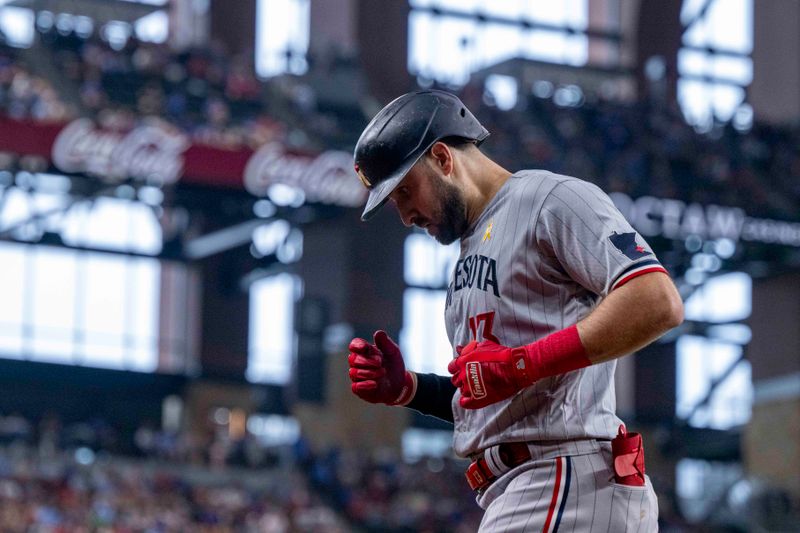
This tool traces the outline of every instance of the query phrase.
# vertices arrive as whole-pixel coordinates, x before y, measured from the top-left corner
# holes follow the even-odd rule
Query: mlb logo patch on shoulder
[[[652,254],[636,242],[636,232],[621,233],[613,232],[608,238],[614,247],[627,257],[633,260]]]

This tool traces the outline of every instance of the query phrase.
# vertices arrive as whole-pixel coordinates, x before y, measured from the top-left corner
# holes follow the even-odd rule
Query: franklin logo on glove
[[[473,398],[480,399],[485,397],[486,393],[481,370],[480,364],[476,362],[467,363],[467,368],[470,386],[470,391]]]
[[[573,325],[528,345],[512,348],[487,340],[479,342],[473,340],[462,349],[457,350],[458,356],[449,363],[448,370],[452,375],[451,381],[461,392],[459,403],[463,408],[472,409],[482,408],[510,397],[544,377],[570,372],[591,365],[575,325]]]

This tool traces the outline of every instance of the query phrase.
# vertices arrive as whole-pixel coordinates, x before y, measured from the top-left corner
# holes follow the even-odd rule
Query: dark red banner
[[[287,150],[278,143],[267,144],[256,150],[227,150],[191,142],[183,133],[160,121],[144,121],[134,129],[126,132],[102,130],[91,119],[77,119],[64,125],[19,121],[0,116],[0,150],[20,155],[37,155],[45,158],[62,172],[87,174],[109,182],[131,179],[159,186],[180,182],[227,188],[245,189],[257,196],[265,196],[272,185],[281,184],[304,190],[307,201],[355,207],[363,205],[367,194],[352,168],[352,157],[348,152],[328,151],[318,154],[301,153]]]

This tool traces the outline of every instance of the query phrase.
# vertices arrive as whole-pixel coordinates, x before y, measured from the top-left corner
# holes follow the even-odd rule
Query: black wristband
[[[417,373],[417,388],[416,393],[413,398],[405,407],[414,409],[426,415],[430,415],[448,422],[453,423],[454,421],[451,402],[456,390],[449,377],[441,376],[434,374],[425,374]]]

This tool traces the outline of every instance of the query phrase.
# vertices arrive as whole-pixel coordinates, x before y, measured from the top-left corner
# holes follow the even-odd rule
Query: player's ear
[[[453,157],[454,157],[452,148],[445,143],[438,140],[430,149],[430,154],[432,158],[432,161],[436,167],[440,169],[443,174],[448,175],[452,173],[454,164]]]

